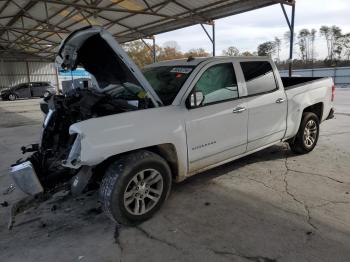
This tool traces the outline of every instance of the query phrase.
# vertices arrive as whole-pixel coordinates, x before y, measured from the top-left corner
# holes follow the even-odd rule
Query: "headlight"
[[[66,167],[74,168],[76,169],[80,167],[80,162],[81,144],[81,140],[82,136],[81,134],[77,134],[76,138],[71,148],[69,155],[67,159],[63,161],[62,165]]]

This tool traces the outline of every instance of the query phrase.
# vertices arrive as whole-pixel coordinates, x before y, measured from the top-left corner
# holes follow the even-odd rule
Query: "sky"
[[[282,39],[285,32],[289,30],[281,8],[279,4],[221,19],[216,20],[216,51],[217,55],[221,55],[222,51],[230,46],[236,46],[241,52],[248,51],[256,51],[259,44],[263,42],[273,40],[275,36]],[[336,25],[342,28],[343,33],[350,33],[350,0],[296,0],[296,6],[295,29],[297,33],[301,28],[318,29],[323,25]],[[196,25],[190,27],[161,34],[156,36],[156,43],[161,46],[168,41],[175,41],[179,44],[181,51],[185,52],[192,48],[203,48],[211,53],[212,47],[210,42],[200,25]],[[316,54],[317,58],[324,58],[326,55],[326,43],[317,33],[318,37],[316,41]],[[288,56],[288,44],[283,41],[282,46],[281,59],[286,59]],[[286,5],[287,13],[291,13],[291,8]],[[298,50],[295,46],[295,56],[298,57]],[[211,27],[208,28],[211,33]]]

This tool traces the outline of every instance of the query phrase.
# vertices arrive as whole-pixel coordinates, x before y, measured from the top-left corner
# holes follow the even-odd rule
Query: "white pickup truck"
[[[132,224],[148,219],[158,210],[169,194],[173,181],[181,181],[195,174],[242,157],[283,141],[288,142],[293,152],[301,154],[313,151],[319,136],[319,124],[333,115],[334,86],[331,78],[281,78],[275,65],[269,58],[257,57],[227,57],[193,58],[161,62],[148,66],[141,72],[109,33],[98,27],[88,27],[72,33],[61,45],[56,62],[61,69],[75,70],[78,66],[86,69],[92,76],[94,89],[75,89],[68,94],[45,97],[47,104],[41,104],[46,115],[43,127],[41,143],[22,148],[23,152],[35,152],[25,160],[11,167],[12,176],[20,188],[29,195],[51,190],[60,183],[71,181],[72,192],[81,192],[88,182],[100,184],[100,194],[104,209],[111,218],[121,223]]]

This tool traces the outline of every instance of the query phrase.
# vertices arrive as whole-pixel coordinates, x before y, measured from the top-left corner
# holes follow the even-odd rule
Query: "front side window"
[[[266,61],[252,61],[250,62],[240,62],[241,66],[244,76],[246,84],[248,95],[253,95],[270,92],[277,89],[276,83],[273,70],[271,64]]]
[[[236,77],[233,67],[232,63],[224,63],[215,65],[207,69],[202,75],[196,84],[195,89],[196,92],[202,92],[204,96],[204,100],[202,105],[206,105],[219,102],[233,99],[238,98],[238,89]]]
[[[27,84],[22,84],[20,85],[15,89],[18,90],[23,90],[29,87],[28,86]]]

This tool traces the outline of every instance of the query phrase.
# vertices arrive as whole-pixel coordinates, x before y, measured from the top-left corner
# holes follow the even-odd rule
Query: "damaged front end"
[[[45,97],[40,107],[45,115],[43,124],[40,143],[26,147],[22,147],[22,153],[33,153],[23,161],[19,161],[10,167],[10,173],[18,188],[30,196],[53,190],[64,183],[69,184],[73,187],[75,192],[81,192],[92,175],[94,167],[82,162],[80,158],[81,148],[81,140],[84,139],[84,134],[70,132],[70,127],[76,123],[98,117],[161,106],[162,102],[138,68],[109,33],[99,27],[87,27],[72,33],[61,44],[56,61],[57,68],[72,71],[79,67],[83,68],[91,74],[92,87],[80,88],[74,88],[66,93]]]

